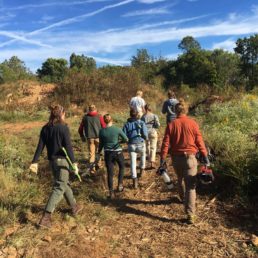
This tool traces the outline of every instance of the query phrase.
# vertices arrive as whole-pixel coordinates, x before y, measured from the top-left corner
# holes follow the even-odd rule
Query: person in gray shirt
[[[166,118],[167,124],[176,119],[175,106],[178,102],[178,100],[177,100],[174,92],[170,90],[168,92],[168,99],[163,103],[162,112],[164,114],[166,114]]]
[[[151,108],[149,104],[147,104],[146,103],[145,108],[146,113],[142,116],[141,120],[145,122],[147,128],[148,134],[148,138],[146,141],[146,146],[148,159],[150,163],[150,168],[152,168],[152,169],[156,167],[156,154],[158,138],[158,134],[157,130],[160,126],[160,124],[158,116],[155,114],[153,114]]]

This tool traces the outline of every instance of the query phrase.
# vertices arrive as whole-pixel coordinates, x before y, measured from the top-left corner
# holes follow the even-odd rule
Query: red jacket
[[[195,154],[199,151],[205,156],[207,156],[207,152],[198,124],[192,119],[191,119],[185,115],[181,115],[172,122],[167,125],[161,149],[161,159],[165,159],[168,152],[169,146],[171,146],[170,151],[171,149],[171,155],[175,155],[187,153],[188,154]]]

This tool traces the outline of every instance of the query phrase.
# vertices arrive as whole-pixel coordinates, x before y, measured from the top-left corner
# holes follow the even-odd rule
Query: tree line
[[[71,54],[69,62],[65,59],[61,58],[48,58],[37,71],[34,75],[18,57],[14,56],[0,64],[0,83],[4,83],[24,79],[28,79],[36,77],[45,82],[62,83],[66,77],[74,73],[79,73],[89,75],[97,71],[104,71],[108,73],[113,73],[129,70],[133,68],[140,78],[142,82],[161,86],[165,88],[174,87],[179,87],[184,84],[194,87],[201,85],[205,85],[222,88],[229,85],[238,88],[243,87],[249,90],[258,85],[258,33],[249,37],[239,38],[236,42],[236,46],[233,53],[221,49],[209,50],[203,49],[198,41],[191,36],[184,37],[177,47],[183,52],[175,60],[171,60],[161,57],[154,57],[145,49],[138,49],[136,55],[132,56],[130,65],[126,67],[116,66],[109,66],[97,67],[94,58],[81,55]]]

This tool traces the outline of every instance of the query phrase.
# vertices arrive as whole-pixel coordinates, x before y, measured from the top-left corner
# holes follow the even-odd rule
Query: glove
[[[30,172],[37,174],[38,172],[38,163],[32,163],[29,168]]]
[[[86,139],[83,135],[81,138],[82,142],[86,142]]]
[[[204,163],[206,167],[209,167],[210,166],[210,162],[207,156],[205,156],[204,159]]]

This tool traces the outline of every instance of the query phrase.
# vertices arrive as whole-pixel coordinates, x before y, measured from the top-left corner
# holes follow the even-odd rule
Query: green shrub
[[[253,135],[257,134],[258,128],[258,97],[254,95],[247,95],[236,100],[221,104],[215,104],[211,106],[211,110],[209,114],[199,113],[201,115],[203,122],[203,130],[206,138],[209,144],[215,151],[217,155],[217,160],[215,168],[218,174],[226,176],[230,178],[236,190],[246,195],[258,193],[256,185],[258,178],[257,174],[258,164],[258,155],[257,146],[252,136]]]

